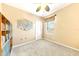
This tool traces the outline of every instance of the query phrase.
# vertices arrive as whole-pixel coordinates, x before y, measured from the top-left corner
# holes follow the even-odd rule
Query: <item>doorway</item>
[[[36,20],[35,27],[35,32],[36,40],[42,39],[42,24],[41,20]]]

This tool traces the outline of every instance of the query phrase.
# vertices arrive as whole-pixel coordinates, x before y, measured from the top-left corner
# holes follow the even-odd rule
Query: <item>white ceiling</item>
[[[46,16],[52,13],[61,8],[70,4],[71,3],[53,3],[53,0],[41,0],[43,1],[39,0],[31,0],[25,1],[27,0],[20,0],[22,1],[18,0],[10,0],[7,2],[5,3],[7,4],[14,7],[18,8],[25,11],[29,12],[38,16]],[[46,5],[49,5],[50,9],[49,13],[48,11],[47,13],[44,9]],[[39,5],[43,6],[42,7],[40,11],[38,12],[36,12],[36,10]]]

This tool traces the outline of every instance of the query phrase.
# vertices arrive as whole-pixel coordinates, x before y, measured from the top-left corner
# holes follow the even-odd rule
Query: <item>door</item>
[[[36,20],[35,29],[36,34],[35,32],[36,37],[36,40],[42,39],[42,24],[41,20]]]

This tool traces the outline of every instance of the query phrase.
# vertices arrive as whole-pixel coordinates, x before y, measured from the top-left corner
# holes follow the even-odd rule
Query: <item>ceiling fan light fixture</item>
[[[45,9],[47,12],[51,10],[50,9],[48,5],[46,5]]]
[[[37,6],[36,12],[39,12],[41,8],[41,6],[39,6],[38,8]]]

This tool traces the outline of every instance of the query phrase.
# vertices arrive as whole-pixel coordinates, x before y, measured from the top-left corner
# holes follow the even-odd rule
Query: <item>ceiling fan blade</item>
[[[39,12],[41,8],[41,6],[39,6],[38,8],[37,6],[36,12]]]
[[[48,5],[46,5],[45,9],[46,11],[50,11],[50,9]]]

